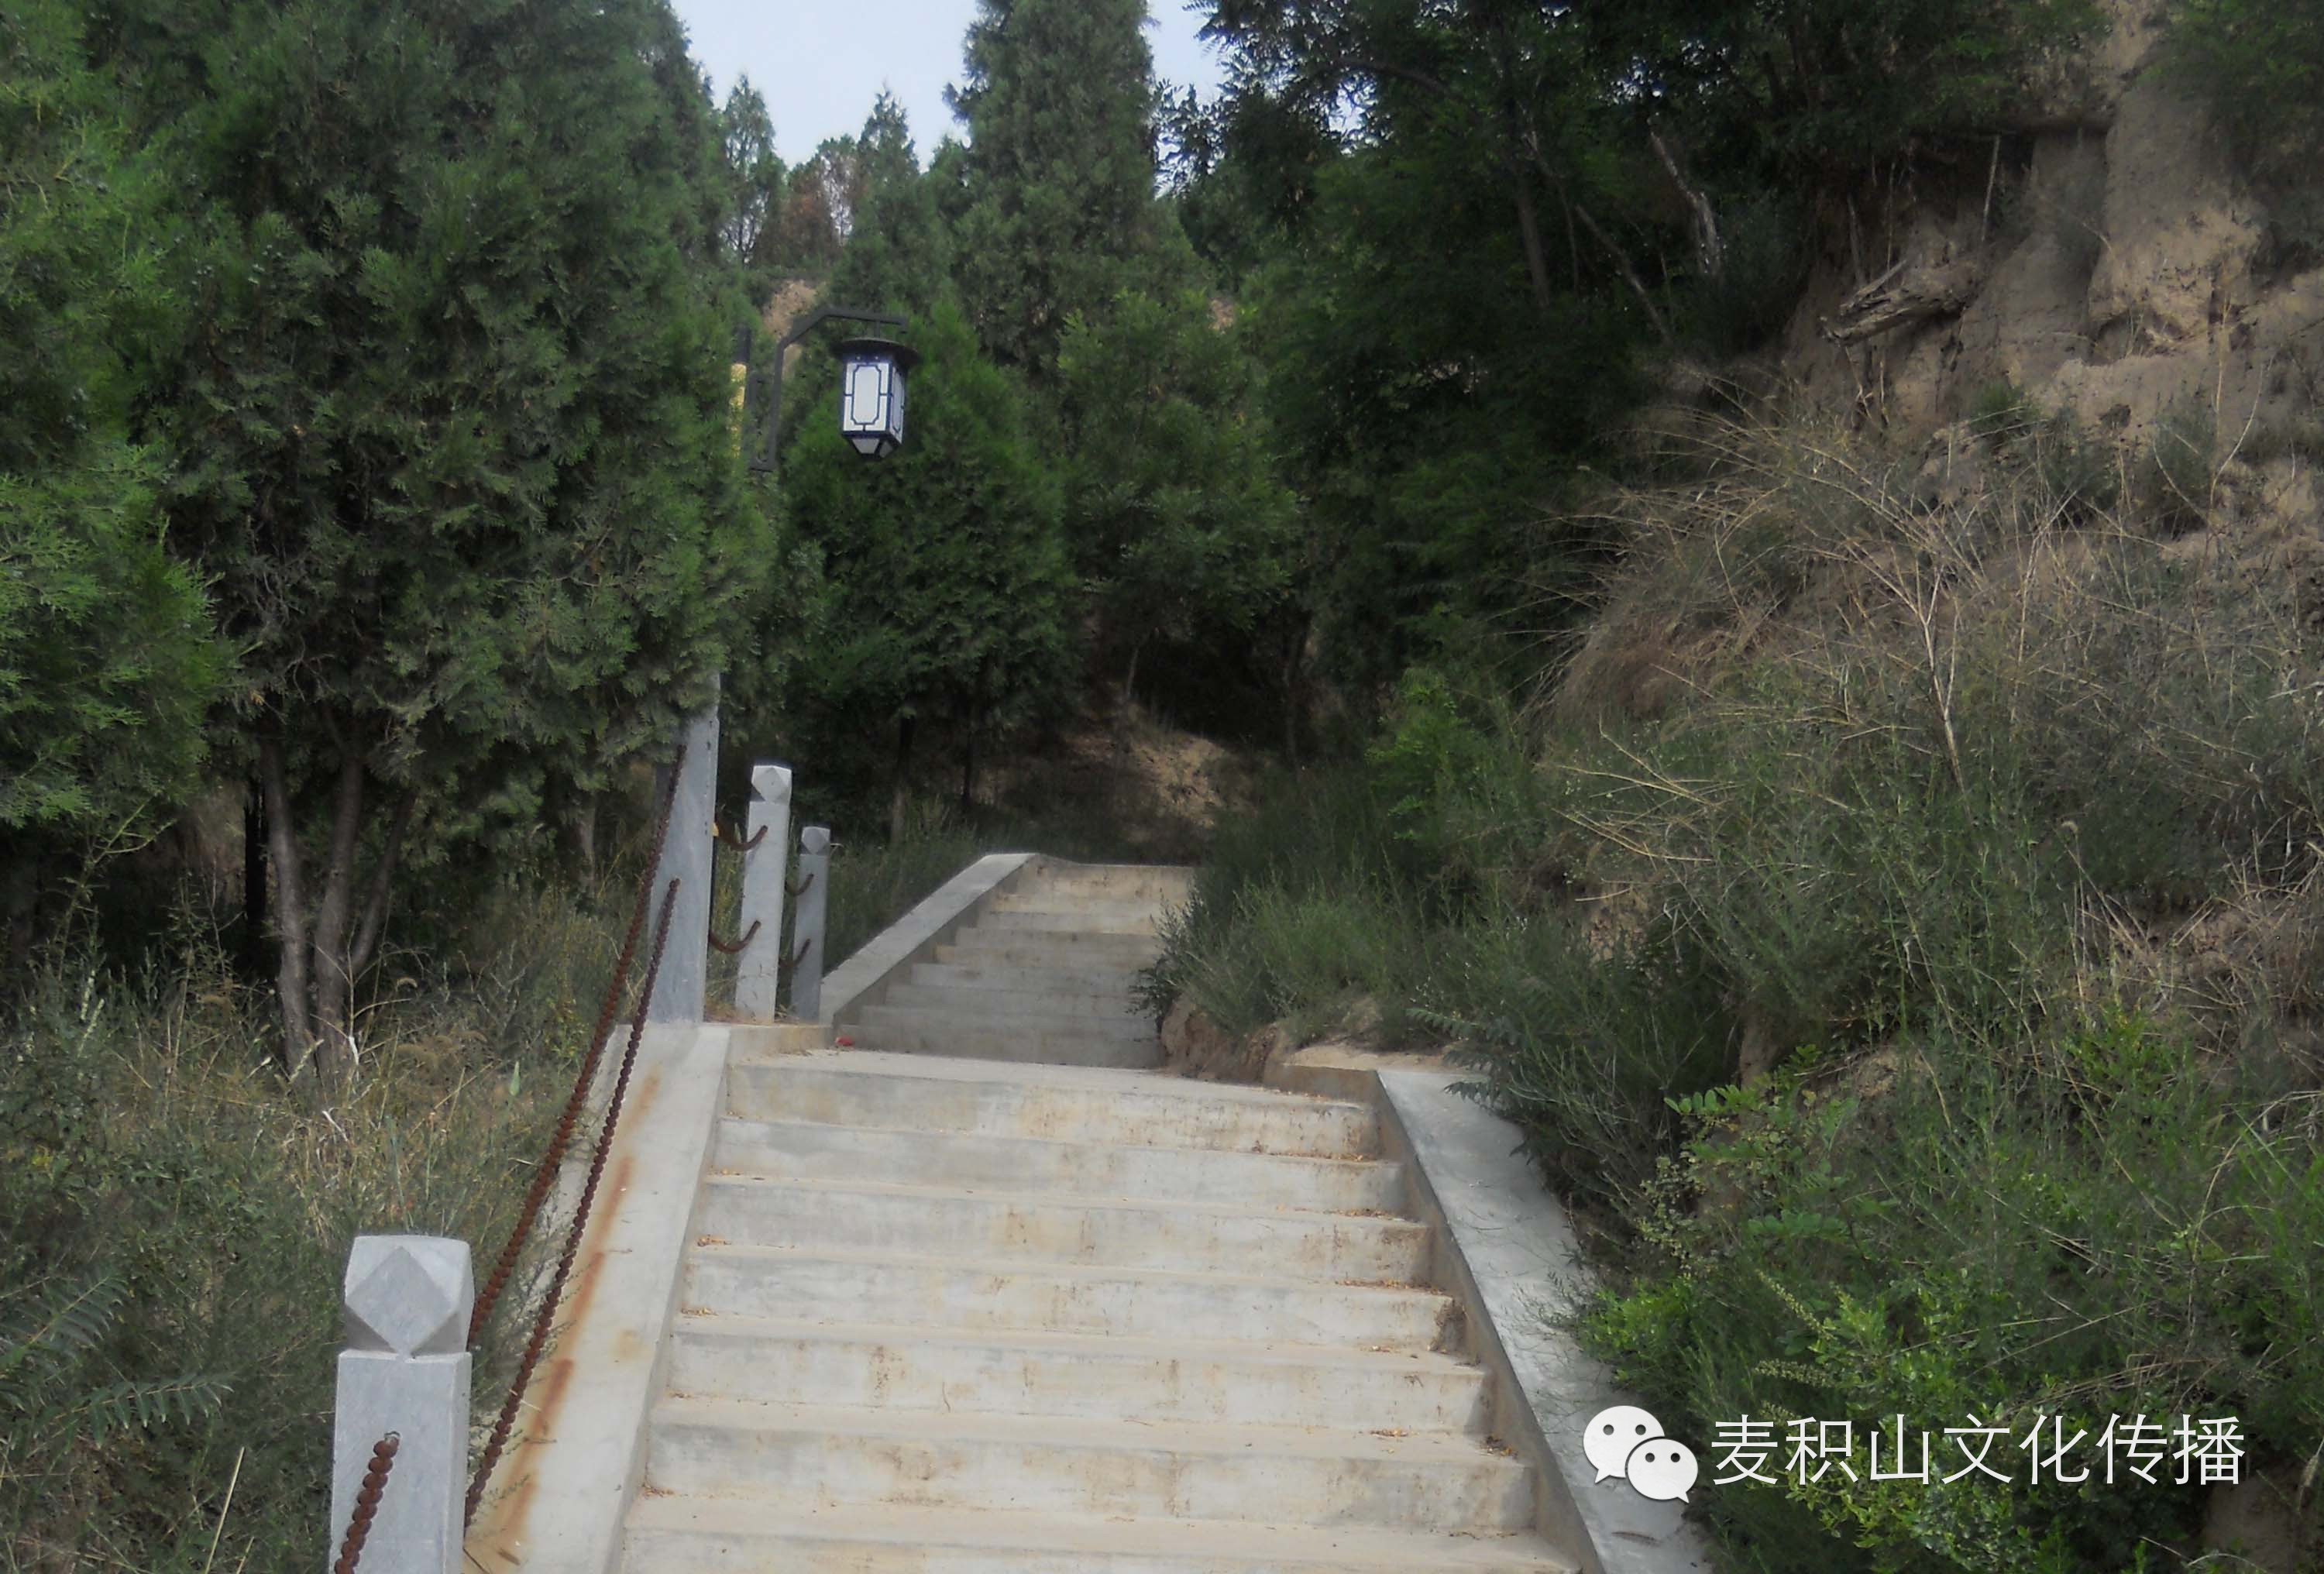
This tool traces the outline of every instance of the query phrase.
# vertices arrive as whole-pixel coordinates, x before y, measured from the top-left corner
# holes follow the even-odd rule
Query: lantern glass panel
[[[859,453],[870,457],[884,457],[899,447],[904,433],[904,400],[907,373],[917,358],[907,347],[883,339],[858,339],[841,345],[840,412],[842,434]]]

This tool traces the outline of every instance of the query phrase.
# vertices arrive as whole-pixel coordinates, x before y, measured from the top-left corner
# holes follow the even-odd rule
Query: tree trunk
[[[972,700],[967,711],[966,718],[964,766],[961,796],[961,806],[964,814],[973,810],[976,776],[978,706]]]
[[[329,859],[322,879],[310,932],[312,1023],[316,1036],[315,1060],[326,1092],[337,1091],[351,1078],[356,1058],[352,1036],[354,961],[350,943],[355,871],[365,775],[361,759],[352,756],[342,759],[333,812]]]
[[[1852,345],[1909,324],[1960,313],[1977,294],[1983,281],[1982,258],[1970,255],[1907,272],[1908,264],[1902,262],[1846,299],[1836,314],[1821,322],[1825,336],[1839,345]]]
[[[242,941],[242,971],[246,978],[254,980],[263,976],[267,924],[268,876],[266,852],[267,824],[263,785],[254,778],[246,783],[244,833],[244,926]]]
[[[1689,181],[1678,161],[1658,132],[1648,131],[1649,144],[1670,176],[1688,208],[1698,264],[1705,277],[1716,282],[1723,277],[1724,246],[1717,221],[1715,207],[1707,194]]]
[[[409,788],[398,801],[379,861],[374,870],[350,958],[350,984],[362,975],[372,961],[384,927],[392,876],[398,861],[401,847],[418,803],[417,788]]]
[[[574,822],[574,832],[577,855],[586,885],[594,890],[598,879],[598,864],[596,841],[598,798],[595,791],[584,791],[579,810]]]
[[[282,1067],[294,1082],[302,1082],[311,1073],[315,1043],[308,980],[309,941],[301,870],[279,740],[269,735],[259,741],[259,765],[275,881],[274,925],[277,940],[277,994],[283,1025]]]
[[[1522,170],[1512,171],[1517,215],[1537,309],[1545,319],[1554,312],[1553,294],[1534,197]]]
[[[891,790],[889,832],[890,845],[899,845],[905,837],[909,799],[909,767],[916,729],[916,718],[907,713],[898,720],[897,746]]]
[[[1288,644],[1282,669],[1285,713],[1285,752],[1286,763],[1296,769],[1299,764],[1299,741],[1304,730],[1305,665],[1307,628],[1304,621],[1294,629],[1294,636]]]
[[[272,927],[278,950],[276,982],[283,1031],[282,1065],[294,1084],[315,1083],[326,1097],[346,1087],[355,1069],[355,983],[374,954],[384,930],[392,878],[419,797],[414,788],[398,797],[377,863],[366,886],[357,879],[367,771],[359,754],[342,757],[334,796],[327,859],[310,904],[279,734],[259,741],[259,780],[267,853],[274,868]]]
[[[1638,275],[1627,252],[1597,222],[1587,207],[1579,202],[1573,202],[1572,210],[1582,226],[1609,254],[1628,283],[1658,336],[1666,346],[1676,347],[1675,336]]]

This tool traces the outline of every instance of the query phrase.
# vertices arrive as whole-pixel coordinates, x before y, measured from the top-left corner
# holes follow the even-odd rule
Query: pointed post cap
[[[466,1350],[468,1318],[475,1293],[470,1249],[466,1242],[445,1238],[404,1235],[357,1237],[350,1252],[344,1284],[346,1339],[348,1348],[407,1356],[458,1354]]]

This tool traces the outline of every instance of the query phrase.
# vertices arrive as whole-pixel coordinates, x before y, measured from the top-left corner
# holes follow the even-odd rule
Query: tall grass
[[[216,946],[182,932],[177,953],[134,973],[53,958],[13,1003],[0,1028],[0,1346],[23,1348],[61,1297],[99,1285],[110,1309],[93,1339],[69,1348],[51,1338],[38,1385],[0,1386],[0,1567],[14,1569],[278,1569],[314,1561],[327,1536],[331,1420],[345,1256],[355,1234],[405,1231],[460,1237],[484,1255],[504,1238],[585,1041],[614,940],[612,923],[558,890],[499,894],[456,963],[410,968],[362,1017],[363,1068],[352,1091],[326,1109],[308,1109],[287,1092],[272,1063],[271,1000],[238,983]],[[508,1378],[514,1344],[504,1317],[476,1373],[480,1395]],[[104,1417],[106,1395],[182,1386],[185,1402]]]

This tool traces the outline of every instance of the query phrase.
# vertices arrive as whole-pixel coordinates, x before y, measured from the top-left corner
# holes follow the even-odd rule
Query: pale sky
[[[687,29],[694,56],[710,74],[715,94],[722,101],[737,75],[747,74],[767,101],[779,155],[789,165],[805,161],[825,137],[857,133],[882,86],[894,92],[906,110],[915,145],[923,165],[945,133],[962,134],[944,100],[944,88],[960,76],[964,36],[977,7],[973,0],[674,0],[676,10]],[[1180,0],[1149,0],[1148,40],[1157,77],[1173,84],[1196,86],[1207,98],[1219,84],[1222,69],[1216,52],[1195,38],[1209,6],[1190,13]]]

